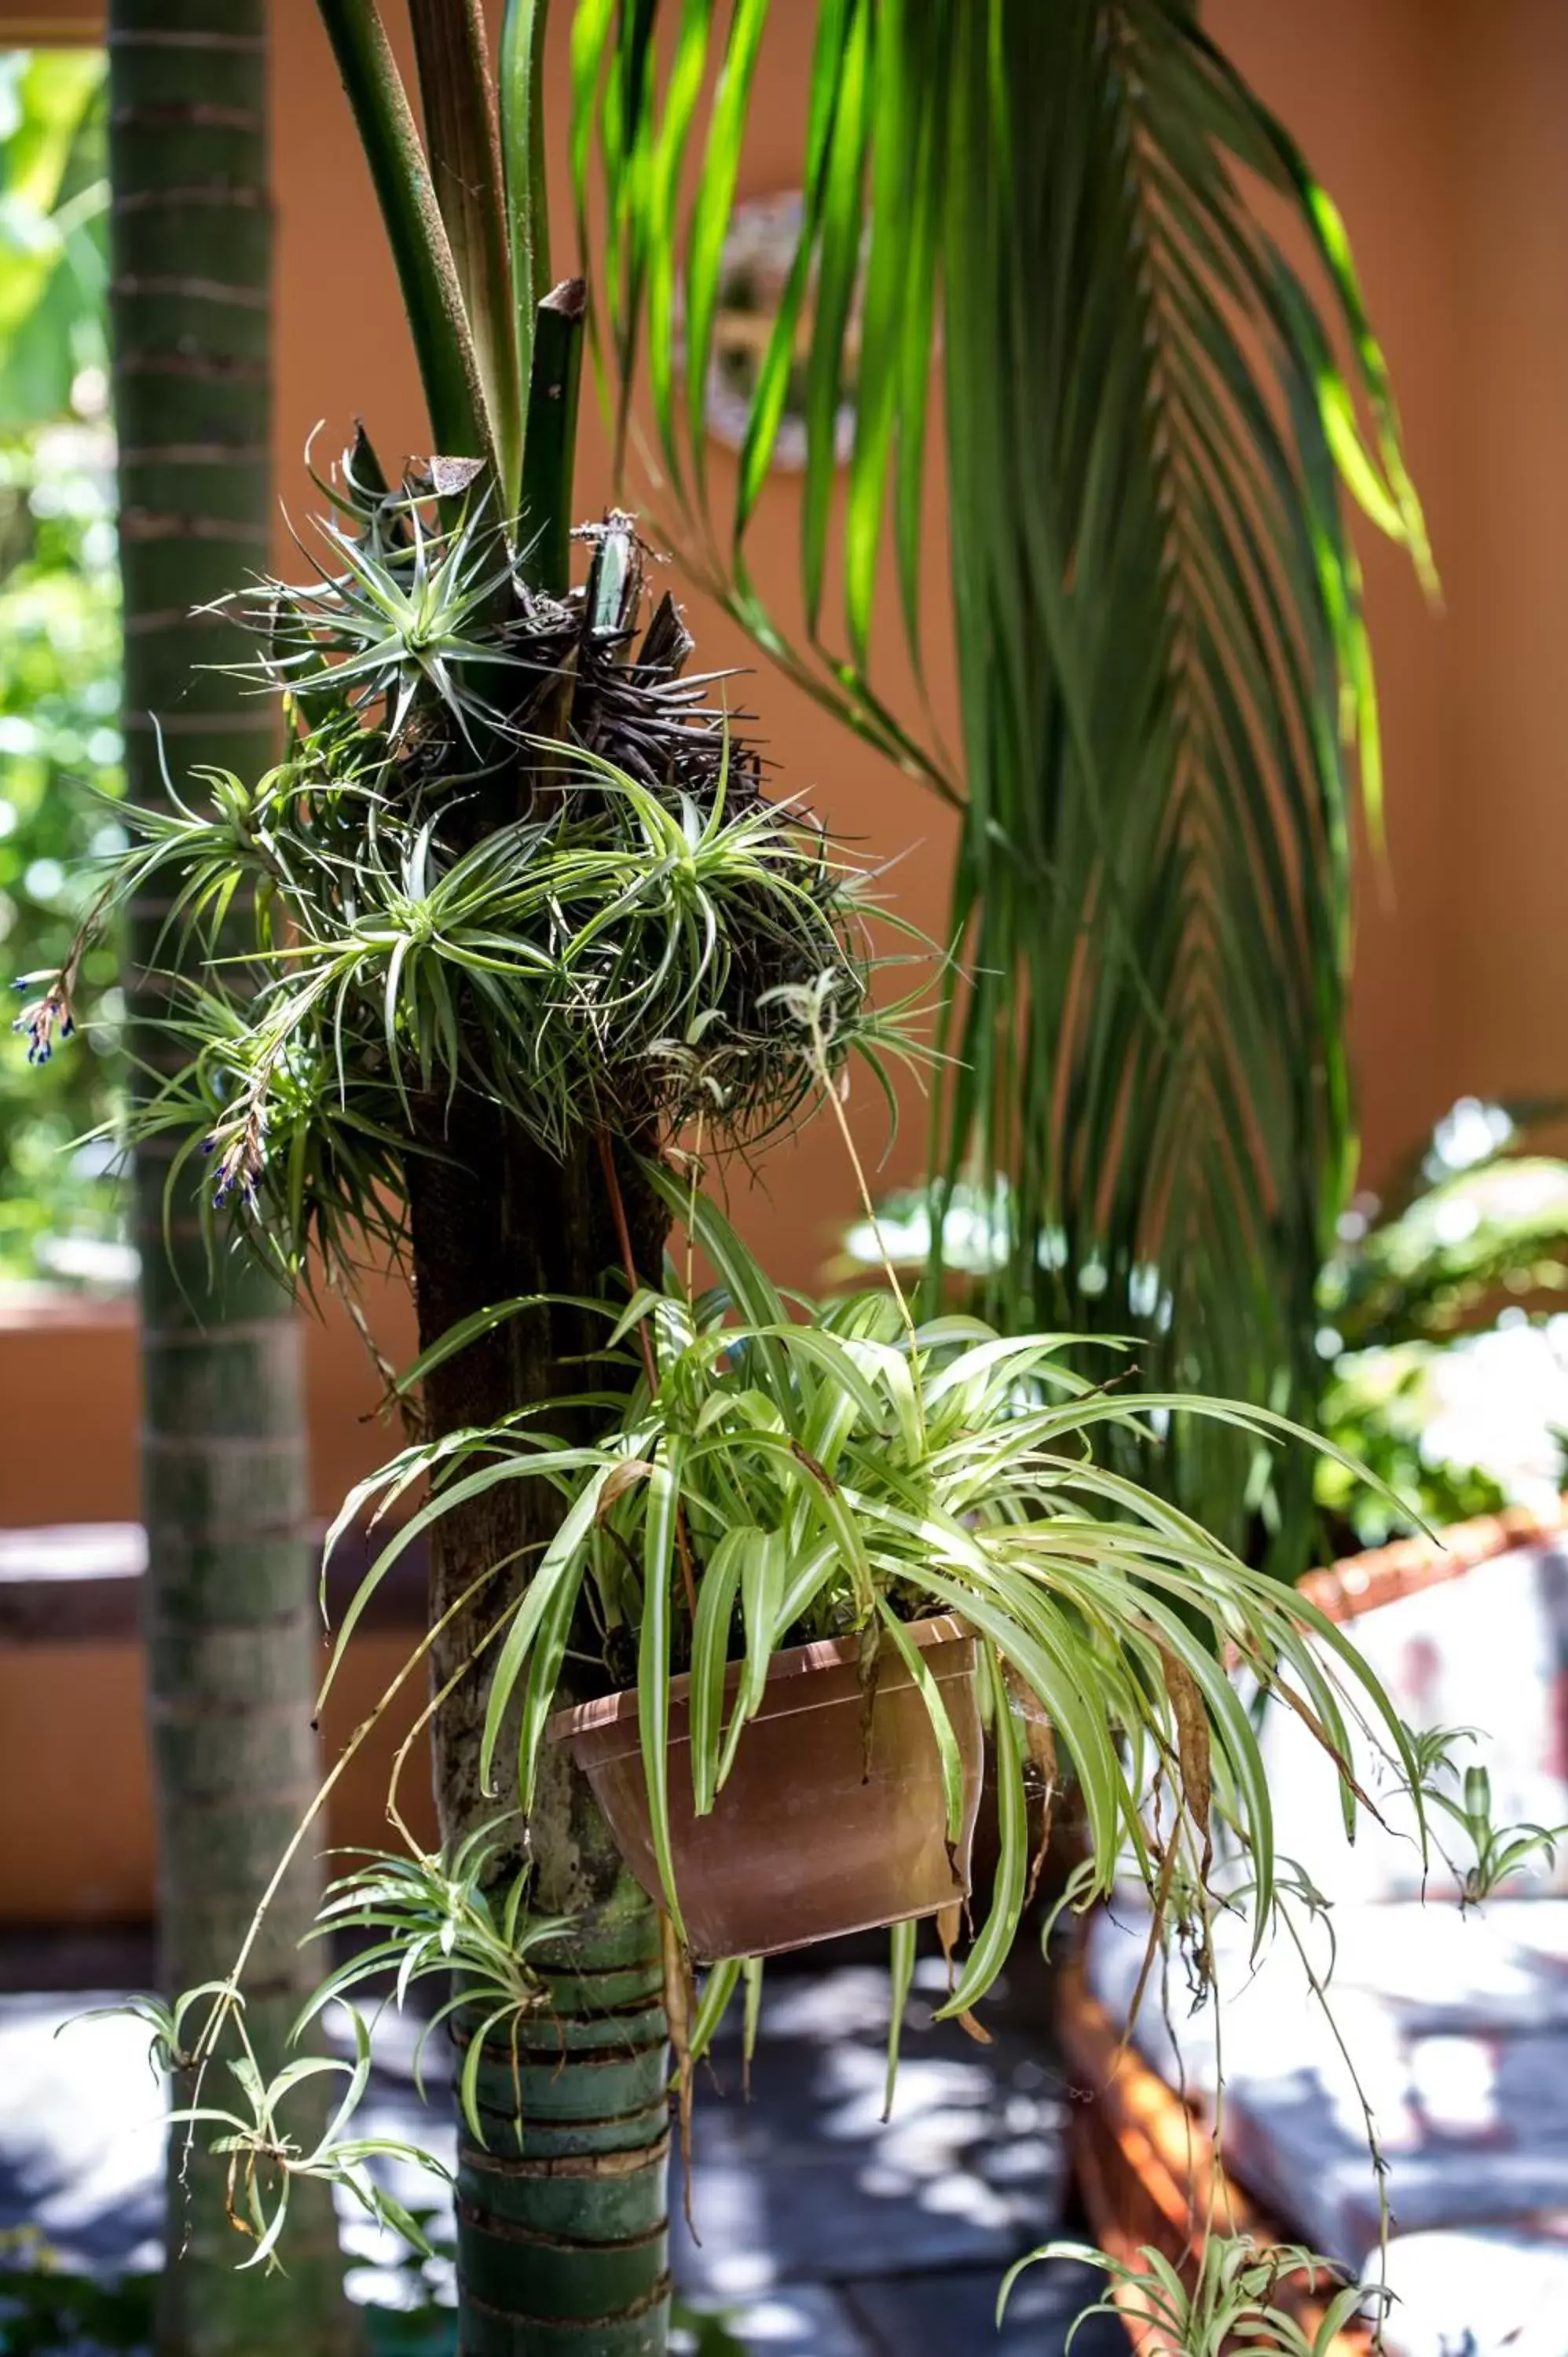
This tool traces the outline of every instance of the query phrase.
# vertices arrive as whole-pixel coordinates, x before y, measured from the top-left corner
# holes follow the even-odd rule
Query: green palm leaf
[[[464,295],[425,156],[375,0],[320,0],[320,13],[360,130],[395,262],[421,371],[431,426],[438,448],[448,455],[491,456],[491,425]]]
[[[639,328],[645,331],[671,539],[766,651],[865,736],[965,810],[951,922],[970,979],[950,985],[945,1024],[955,1071],[940,1098],[933,1158],[939,1194],[962,1173],[997,1195],[1007,1247],[982,1306],[1012,1322],[1136,1336],[1150,1378],[1311,1414],[1317,1389],[1313,1291],[1352,1168],[1355,1141],[1344,1045],[1353,754],[1374,822],[1380,791],[1376,704],[1345,490],[1431,574],[1423,531],[1341,220],[1288,136],[1176,0],[820,0],[802,178],[801,242],[757,378],[728,538],[711,513],[702,438],[724,248],[764,6],[683,14],[681,84],[666,101],[647,68],[650,7],[598,16],[596,60],[579,46],[575,150],[585,211],[595,111],[616,255],[601,330],[626,399]],[[952,614],[963,720],[961,764],[950,762],[922,716],[897,715],[871,679],[868,646],[886,540],[917,679],[921,677],[928,409],[939,368],[945,415]],[[1300,1565],[1311,1521],[1305,1468],[1268,1468],[1245,1438],[1219,1427],[1170,1443],[1160,1479],[1180,1501],[1236,1537],[1262,1503],[1283,1568]],[[784,376],[800,338],[806,430],[801,560],[807,636],[789,640],[746,568],[746,528],[784,418]],[[669,193],[682,161],[700,161],[685,248],[686,403],[672,398],[678,318],[628,259],[673,229]],[[1316,303],[1248,195],[1262,179],[1290,200],[1319,265]],[[706,124],[691,101],[692,44],[706,27],[718,78]],[[846,408],[854,420],[841,520],[833,455]],[[1371,435],[1335,356],[1334,333],[1348,344]]]

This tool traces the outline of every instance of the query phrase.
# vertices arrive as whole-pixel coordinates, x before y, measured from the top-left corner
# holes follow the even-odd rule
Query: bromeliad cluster
[[[232,612],[259,635],[255,684],[284,695],[290,733],[283,759],[253,784],[224,772],[170,786],[167,808],[128,814],[136,837],[110,900],[162,882],[171,908],[155,965],[177,943],[165,1025],[179,1043],[178,1069],[150,1090],[135,1116],[141,1135],[164,1130],[216,1157],[212,1200],[250,1212],[252,1232],[297,1279],[314,1248],[349,1266],[366,1235],[399,1244],[409,1142],[440,1137],[459,1094],[484,1098],[553,1154],[585,1125],[648,1143],[697,1122],[710,1141],[754,1138],[793,1118],[814,1082],[780,995],[807,985],[822,994],[835,1052],[876,1049],[862,881],[804,809],[768,799],[760,755],[734,730],[713,676],[687,676],[693,643],[671,596],[650,598],[643,547],[625,515],[585,529],[586,580],[556,593],[539,585],[536,539],[499,521],[482,469],[437,462],[390,490],[362,436],[332,480],[317,578],[303,588],[267,579],[232,601]],[[54,977],[29,1017],[43,1053],[64,1003]]]

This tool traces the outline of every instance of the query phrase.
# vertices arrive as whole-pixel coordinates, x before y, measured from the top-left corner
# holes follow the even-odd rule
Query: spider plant
[[[1472,1763],[1457,1777],[1450,1758],[1442,1760],[1451,1781],[1439,1781],[1434,1774],[1425,1779],[1423,1789],[1426,1806],[1438,1808],[1463,1834],[1472,1854],[1470,1862],[1458,1876],[1463,1904],[1478,1905],[1534,1859],[1542,1858],[1548,1870],[1555,1865],[1557,1850],[1568,1834],[1568,1825],[1545,1826],[1526,1821],[1499,1824],[1494,1820],[1489,1772],[1483,1764]],[[1454,1731],[1438,1729],[1438,1737],[1450,1738],[1444,1749],[1451,1749]]]
[[[1111,2295],[1080,2313],[1069,2331],[1068,2347],[1090,2317],[1103,2315],[1135,2322],[1165,2357],[1218,2357],[1238,2346],[1275,2357],[1328,2357],[1348,2328],[1369,2313],[1380,2320],[1392,2297],[1384,2287],[1346,2282],[1336,2264],[1300,2245],[1261,2246],[1250,2235],[1208,2236],[1193,2282],[1186,2283],[1162,2254],[1147,2245],[1130,2260],[1069,2242],[1055,2242],[1015,2264],[1004,2280],[998,2301],[999,2324],[1016,2277],[1031,2265],[1062,2259],[1096,2268],[1110,2279]],[[1305,2324],[1299,2312],[1302,2294],[1316,2303]]]
[[[696,1813],[713,1810],[781,1647],[851,1631],[914,1661],[904,1625],[934,1611],[952,1611],[980,1635],[996,1760],[1000,1865],[991,1906],[942,2014],[964,2014],[985,1994],[1009,1953],[1029,1887],[1024,1704],[1043,1714],[1082,1792],[1090,1859],[1076,1896],[1086,1906],[1132,1867],[1164,1917],[1175,1849],[1208,1858],[1220,1826],[1251,1864],[1250,1899],[1261,1943],[1273,1908],[1274,1857],[1267,1782],[1252,1722],[1220,1663],[1227,1651],[1303,1717],[1341,1770],[1348,1831],[1356,1819],[1348,1723],[1367,1725],[1408,1785],[1418,1781],[1406,1732],[1370,1672],[1326,1617],[1105,1462],[1104,1434],[1197,1412],[1236,1423],[1266,1446],[1289,1430],[1267,1412],[1100,1385],[1064,1362],[1067,1335],[1006,1337],[970,1315],[912,1323],[896,1286],[851,1294],[804,1318],[792,1313],[714,1205],[659,1168],[649,1177],[721,1278],[715,1289],[693,1295],[671,1265],[663,1288],[635,1291],[605,1339],[638,1372],[610,1430],[576,1447],[551,1430],[548,1408],[404,1451],[347,1501],[343,1519],[428,1479],[431,1495],[381,1548],[343,1620],[329,1678],[373,1590],[409,1544],[474,1499],[512,1483],[546,1484],[559,1498],[556,1529],[521,1596],[499,1616],[478,1768],[489,1786],[504,1743],[517,1745],[516,1786],[526,1812],[537,1784],[544,1730],[584,1609],[607,1671],[635,1680],[654,1846],[671,1921],[682,1926],[670,1832],[670,1678],[690,1673],[690,1771]],[[957,1743],[938,1688],[919,1678],[942,1763],[948,1839],[957,1839],[961,1791]],[[411,1383],[533,1304],[514,1302],[455,1329],[410,1372]],[[1147,1824],[1150,1793],[1164,1785],[1173,1798],[1175,1828],[1162,1840]],[[726,1718],[725,1671],[733,1661],[744,1665]]]
[[[368,2164],[392,2158],[445,2174],[428,2154],[396,2138],[354,2136],[349,2132],[368,2089],[373,2061],[369,2029],[354,2007],[345,2007],[353,2039],[352,2059],[308,2053],[294,2056],[269,2075],[263,2071],[246,2025],[243,1996],[226,1981],[188,1988],[171,2003],[140,1996],[106,2010],[136,2018],[148,2030],[155,2073],[188,2072],[200,2051],[201,2040],[188,2050],[188,2025],[199,2007],[220,2007],[236,2034],[239,2050],[225,2065],[236,2091],[231,2105],[199,2098],[169,2112],[172,2126],[215,2131],[208,2148],[226,2160],[226,2205],[231,2224],[254,2246],[242,2267],[277,2270],[279,2248],[299,2190],[340,2189],[371,2217],[428,2257],[431,2247],[417,2220],[380,2181]],[[335,2084],[338,2100],[329,2118],[320,2116],[319,2092]]]
[[[524,1870],[491,1888],[497,1845],[494,1828],[479,1828],[450,1857],[372,1852],[328,1888],[312,1934],[315,1939],[379,1934],[355,1948],[317,1986],[294,2026],[295,2041],[333,2006],[391,1975],[388,1998],[401,2009],[420,1982],[436,1981],[438,2000],[423,2021],[412,2064],[416,2089],[424,2099],[424,2058],[431,2036],[458,2016],[465,2021],[465,2058],[456,2093],[465,2124],[479,2144],[487,2140],[478,2104],[478,2076],[488,2040],[504,2030],[515,2054],[526,2021],[548,2011],[548,1985],[528,1964],[529,1952],[571,1929],[564,1920],[528,1914],[529,1878]]]

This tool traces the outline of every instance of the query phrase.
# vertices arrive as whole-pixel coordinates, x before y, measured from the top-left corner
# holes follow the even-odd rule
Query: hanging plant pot
[[[983,1739],[976,1688],[977,1643],[954,1618],[942,1617],[910,1625],[906,1633],[921,1651],[948,1710],[963,1762],[964,1795],[960,1837],[949,1852],[939,1750],[924,1700],[891,1644],[881,1649],[867,1758],[856,1641],[821,1641],[783,1652],[772,1663],[761,1706],[740,1739],[731,1773],[708,1815],[693,1813],[685,1676],[671,1681],[669,1720],[669,1795],[674,1879],[693,1953],[699,1961],[774,1953],[933,1912],[968,1896],[972,1838],[982,1782]],[[554,1715],[548,1737],[571,1745],[631,1871],[651,1896],[660,1897],[635,1692],[626,1691]],[[725,1701],[733,1699],[741,1667],[730,1665]]]

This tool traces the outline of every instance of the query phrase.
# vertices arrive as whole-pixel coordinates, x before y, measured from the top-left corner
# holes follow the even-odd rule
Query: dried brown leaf
[[[694,2093],[694,2072],[691,2051],[691,2033],[695,2009],[691,1960],[666,1910],[659,1910],[663,1975],[663,1996],[671,2044],[675,2058],[679,2083],[679,2120],[683,2183],[683,2206],[687,2225],[697,2241],[693,2214],[692,2180],[692,2131]]]
[[[1025,1904],[1033,1902],[1048,1850],[1058,1782],[1058,1758],[1052,1724],[1038,1699],[1029,1690],[1010,1663],[1004,1670],[1010,1692],[1015,1700],[1026,1747],[1025,1786],[1027,1796],[1039,1799],[1041,1810],[1040,1832],[1028,1873]]]
[[[1166,1648],[1160,1648],[1165,1684],[1176,1721],[1177,1754],[1185,1806],[1202,1840],[1201,1877],[1206,1882],[1212,1865],[1211,1807],[1212,1803],[1211,1743],[1208,1719],[1198,1684],[1185,1663]]]

